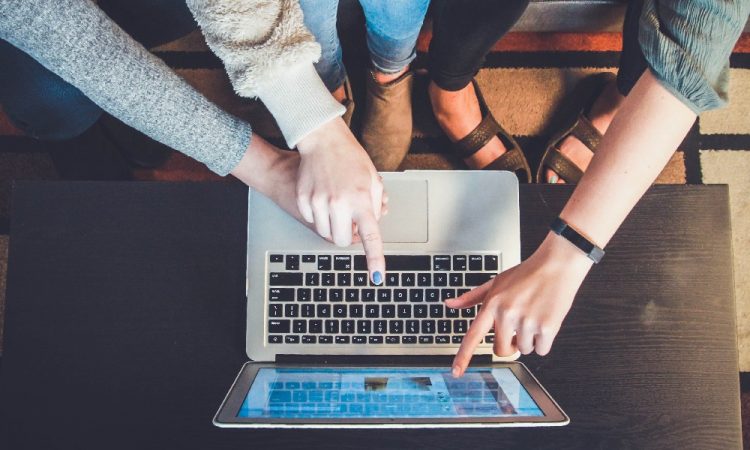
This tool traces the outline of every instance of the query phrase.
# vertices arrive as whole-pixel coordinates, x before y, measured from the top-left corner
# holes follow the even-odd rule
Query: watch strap
[[[556,234],[562,236],[586,254],[587,257],[595,263],[599,263],[605,254],[604,250],[593,243],[577,231],[568,225],[564,220],[559,217],[557,217],[550,226],[551,230]]]

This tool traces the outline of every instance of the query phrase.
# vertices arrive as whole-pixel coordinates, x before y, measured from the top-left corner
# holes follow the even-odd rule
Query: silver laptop
[[[266,197],[250,190],[248,214],[246,351],[252,361],[273,364],[286,355],[401,355],[427,356],[454,355],[478,310],[474,307],[458,310],[444,307],[444,300],[458,296],[520,262],[520,221],[517,177],[511,172],[483,171],[410,171],[381,174],[389,197],[389,213],[380,221],[387,267],[382,286],[370,283],[361,243],[343,249],[323,240],[314,232],[285,213]],[[460,395],[449,375],[450,367],[334,367],[321,364],[315,367],[263,366],[246,365],[213,421],[217,426],[281,426],[402,425],[414,419],[413,426],[453,426],[525,424],[561,425],[568,422],[562,411],[521,363],[507,363],[469,376],[496,388],[485,411],[524,410],[507,399],[506,392],[526,392],[528,396],[514,396],[542,406],[538,415],[498,414],[476,417],[459,414],[455,417],[411,416],[401,411],[395,416],[372,414],[326,415],[326,408],[348,408],[347,404],[323,402],[292,402],[292,394],[307,400],[307,394],[278,391],[287,383],[294,387],[319,383],[342,386],[341,380],[357,378],[364,399],[369,386],[365,380],[392,379],[391,387],[425,388],[417,380],[435,387],[432,398],[441,403],[448,397]],[[251,398],[265,403],[265,417],[243,417],[239,410],[249,411]],[[493,334],[488,334],[474,353],[492,355]],[[256,378],[273,381],[251,394],[252,380]],[[500,372],[492,372],[503,369],[510,371],[503,391]],[[395,413],[387,395],[379,398],[386,403],[383,407]],[[275,416],[283,402],[286,416]],[[374,375],[385,370],[392,375],[385,377]],[[398,378],[411,370],[418,375]],[[271,405],[274,394],[281,403]],[[517,381],[513,386],[506,384],[511,378]],[[503,360],[512,361],[518,354]]]

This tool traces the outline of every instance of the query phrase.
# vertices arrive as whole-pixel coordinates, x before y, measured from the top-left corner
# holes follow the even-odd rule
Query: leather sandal
[[[494,118],[483,97],[477,82],[474,78],[472,82],[479,103],[482,119],[479,125],[467,135],[458,141],[452,143],[455,154],[464,159],[469,158],[486,145],[493,137],[497,136],[506,148],[506,152],[480,170],[505,170],[514,172],[518,176],[523,175],[523,182],[531,182],[532,174],[528,163],[518,143]]]
[[[592,75],[584,78],[569,96],[564,108],[569,112],[564,116],[567,120],[551,138],[542,157],[536,176],[537,183],[545,183],[545,172],[548,168],[554,172],[567,183],[577,183],[583,175],[583,171],[559,150],[558,146],[567,136],[573,136],[583,143],[594,154],[602,138],[602,134],[595,127],[586,115],[607,85],[615,80],[615,75],[609,72],[605,72]]]

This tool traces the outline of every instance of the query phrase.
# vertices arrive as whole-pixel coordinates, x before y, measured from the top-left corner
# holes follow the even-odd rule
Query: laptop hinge
[[[363,365],[367,364],[382,365],[396,365],[425,364],[446,366],[450,366],[453,360],[454,355],[308,355],[276,354],[276,363],[319,364],[348,364]],[[472,360],[473,363],[487,364],[492,362],[492,355],[475,355]]]

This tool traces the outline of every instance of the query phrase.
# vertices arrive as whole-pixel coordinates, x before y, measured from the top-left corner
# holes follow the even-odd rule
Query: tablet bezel
[[[563,426],[569,423],[570,419],[523,363],[515,361],[472,365],[473,368],[510,368],[519,381],[545,415],[537,417],[526,416],[512,417],[396,418],[333,418],[329,419],[313,418],[238,418],[237,414],[260,368],[343,368],[418,368],[447,370],[445,367],[427,364],[328,364],[324,365],[309,363],[276,363],[246,362],[240,371],[215,416],[213,422],[217,427],[238,428],[365,428],[377,427],[386,428],[482,427]]]

